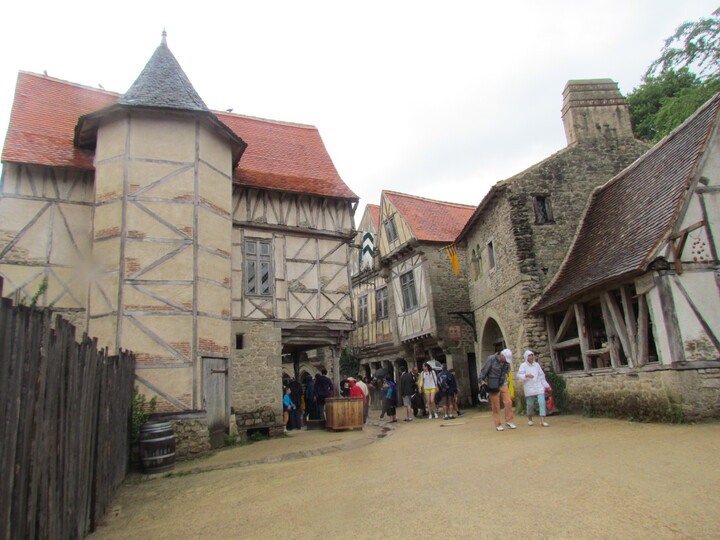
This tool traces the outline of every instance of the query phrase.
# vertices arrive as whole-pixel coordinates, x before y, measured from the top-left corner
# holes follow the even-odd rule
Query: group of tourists
[[[380,421],[387,417],[389,422],[398,422],[397,406],[398,392],[406,412],[405,422],[411,422],[417,417],[427,416],[430,420],[440,418],[441,413],[445,421],[461,416],[465,413],[459,410],[458,386],[455,371],[442,364],[442,369],[436,372],[427,361],[420,371],[416,366],[410,372],[403,365],[399,369],[400,373],[399,384],[395,383],[391,374],[381,370],[372,381],[369,377],[349,377],[345,375],[340,383],[340,393],[342,397],[362,398],[363,402],[363,421],[367,422],[371,391],[377,389],[381,400]],[[305,376],[304,387],[292,377],[286,387],[283,405],[286,430],[300,429],[305,421],[324,419],[325,401],[334,395],[334,386],[325,368],[313,378],[309,375]],[[516,429],[508,376],[511,370],[512,354],[511,349],[505,349],[489,357],[481,369],[478,379],[481,395],[486,393],[492,409],[492,421],[496,431],[505,431],[500,416],[500,405],[504,407],[504,425],[510,429]],[[523,354],[524,360],[517,371],[517,379],[522,382],[527,407],[528,425],[533,427],[536,408],[541,426],[548,427],[547,417],[546,394],[553,392],[532,350]]]

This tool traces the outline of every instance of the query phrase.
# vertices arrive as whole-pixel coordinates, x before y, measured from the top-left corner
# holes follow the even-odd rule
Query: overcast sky
[[[717,6],[717,0],[494,1],[350,0],[316,1],[187,1],[63,2],[42,0],[34,2],[5,2],[0,12],[0,127],[6,133],[18,69],[47,74],[61,79],[123,93],[128,89],[160,42],[162,29],[167,29],[169,46],[207,106],[218,111],[233,108],[236,113],[317,126],[341,176],[362,201],[355,221],[366,203],[378,203],[382,188],[442,200],[476,205],[495,182],[514,175],[566,145],[561,119],[562,91],[568,79],[613,78],[625,94],[638,85],[647,66],[657,57],[664,40],[682,22],[709,15]]]

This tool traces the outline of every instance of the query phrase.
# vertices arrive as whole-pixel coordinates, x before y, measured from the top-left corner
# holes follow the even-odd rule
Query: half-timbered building
[[[471,378],[468,369],[468,357],[474,355],[472,332],[463,332],[460,314],[468,312],[467,283],[464,275],[451,261],[447,249],[474,211],[473,206],[437,201],[391,191],[382,191],[379,213],[371,206],[361,222],[361,234],[368,233],[363,228],[375,227],[377,234],[372,236],[374,259],[371,266],[363,266],[353,277],[353,301],[357,324],[352,341],[365,373],[369,375],[381,367],[396,375],[400,366],[411,368],[433,359],[456,368],[463,395],[468,396]]]
[[[353,213],[358,199],[339,176],[315,127],[214,111],[206,106],[171,53],[164,38],[133,86],[123,95],[26,72],[19,74],[8,134],[2,154],[3,170],[0,204],[0,272],[5,282],[5,293],[19,300],[33,295],[44,281],[48,284],[38,303],[52,306],[112,350],[129,349],[137,353],[137,382],[146,397],[157,396],[159,410],[178,414],[177,418],[208,425],[221,440],[232,410],[241,430],[250,426],[277,428],[282,410],[281,375],[283,358],[296,373],[301,353],[323,347],[336,351],[345,344],[353,325],[350,295],[350,244],[354,236]]]
[[[555,370],[564,374],[572,406],[595,413],[668,420],[691,419],[720,416],[720,263],[718,252],[720,236],[720,141],[719,130],[720,94],[715,97],[635,163],[594,192],[577,235],[558,274],[530,311],[545,318],[548,332],[548,344]]]

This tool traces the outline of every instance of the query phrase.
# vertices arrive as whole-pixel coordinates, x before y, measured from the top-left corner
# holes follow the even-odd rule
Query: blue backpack
[[[450,390],[449,372],[444,371],[439,374],[437,379],[438,383],[438,387],[440,391],[446,392]]]

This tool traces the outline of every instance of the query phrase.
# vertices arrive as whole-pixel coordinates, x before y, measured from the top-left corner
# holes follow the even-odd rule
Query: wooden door
[[[228,418],[227,404],[228,374],[228,360],[221,358],[212,358],[204,357],[203,362],[203,394],[202,398],[203,406],[206,411],[211,447],[216,448],[224,446],[224,436],[226,431]]]

